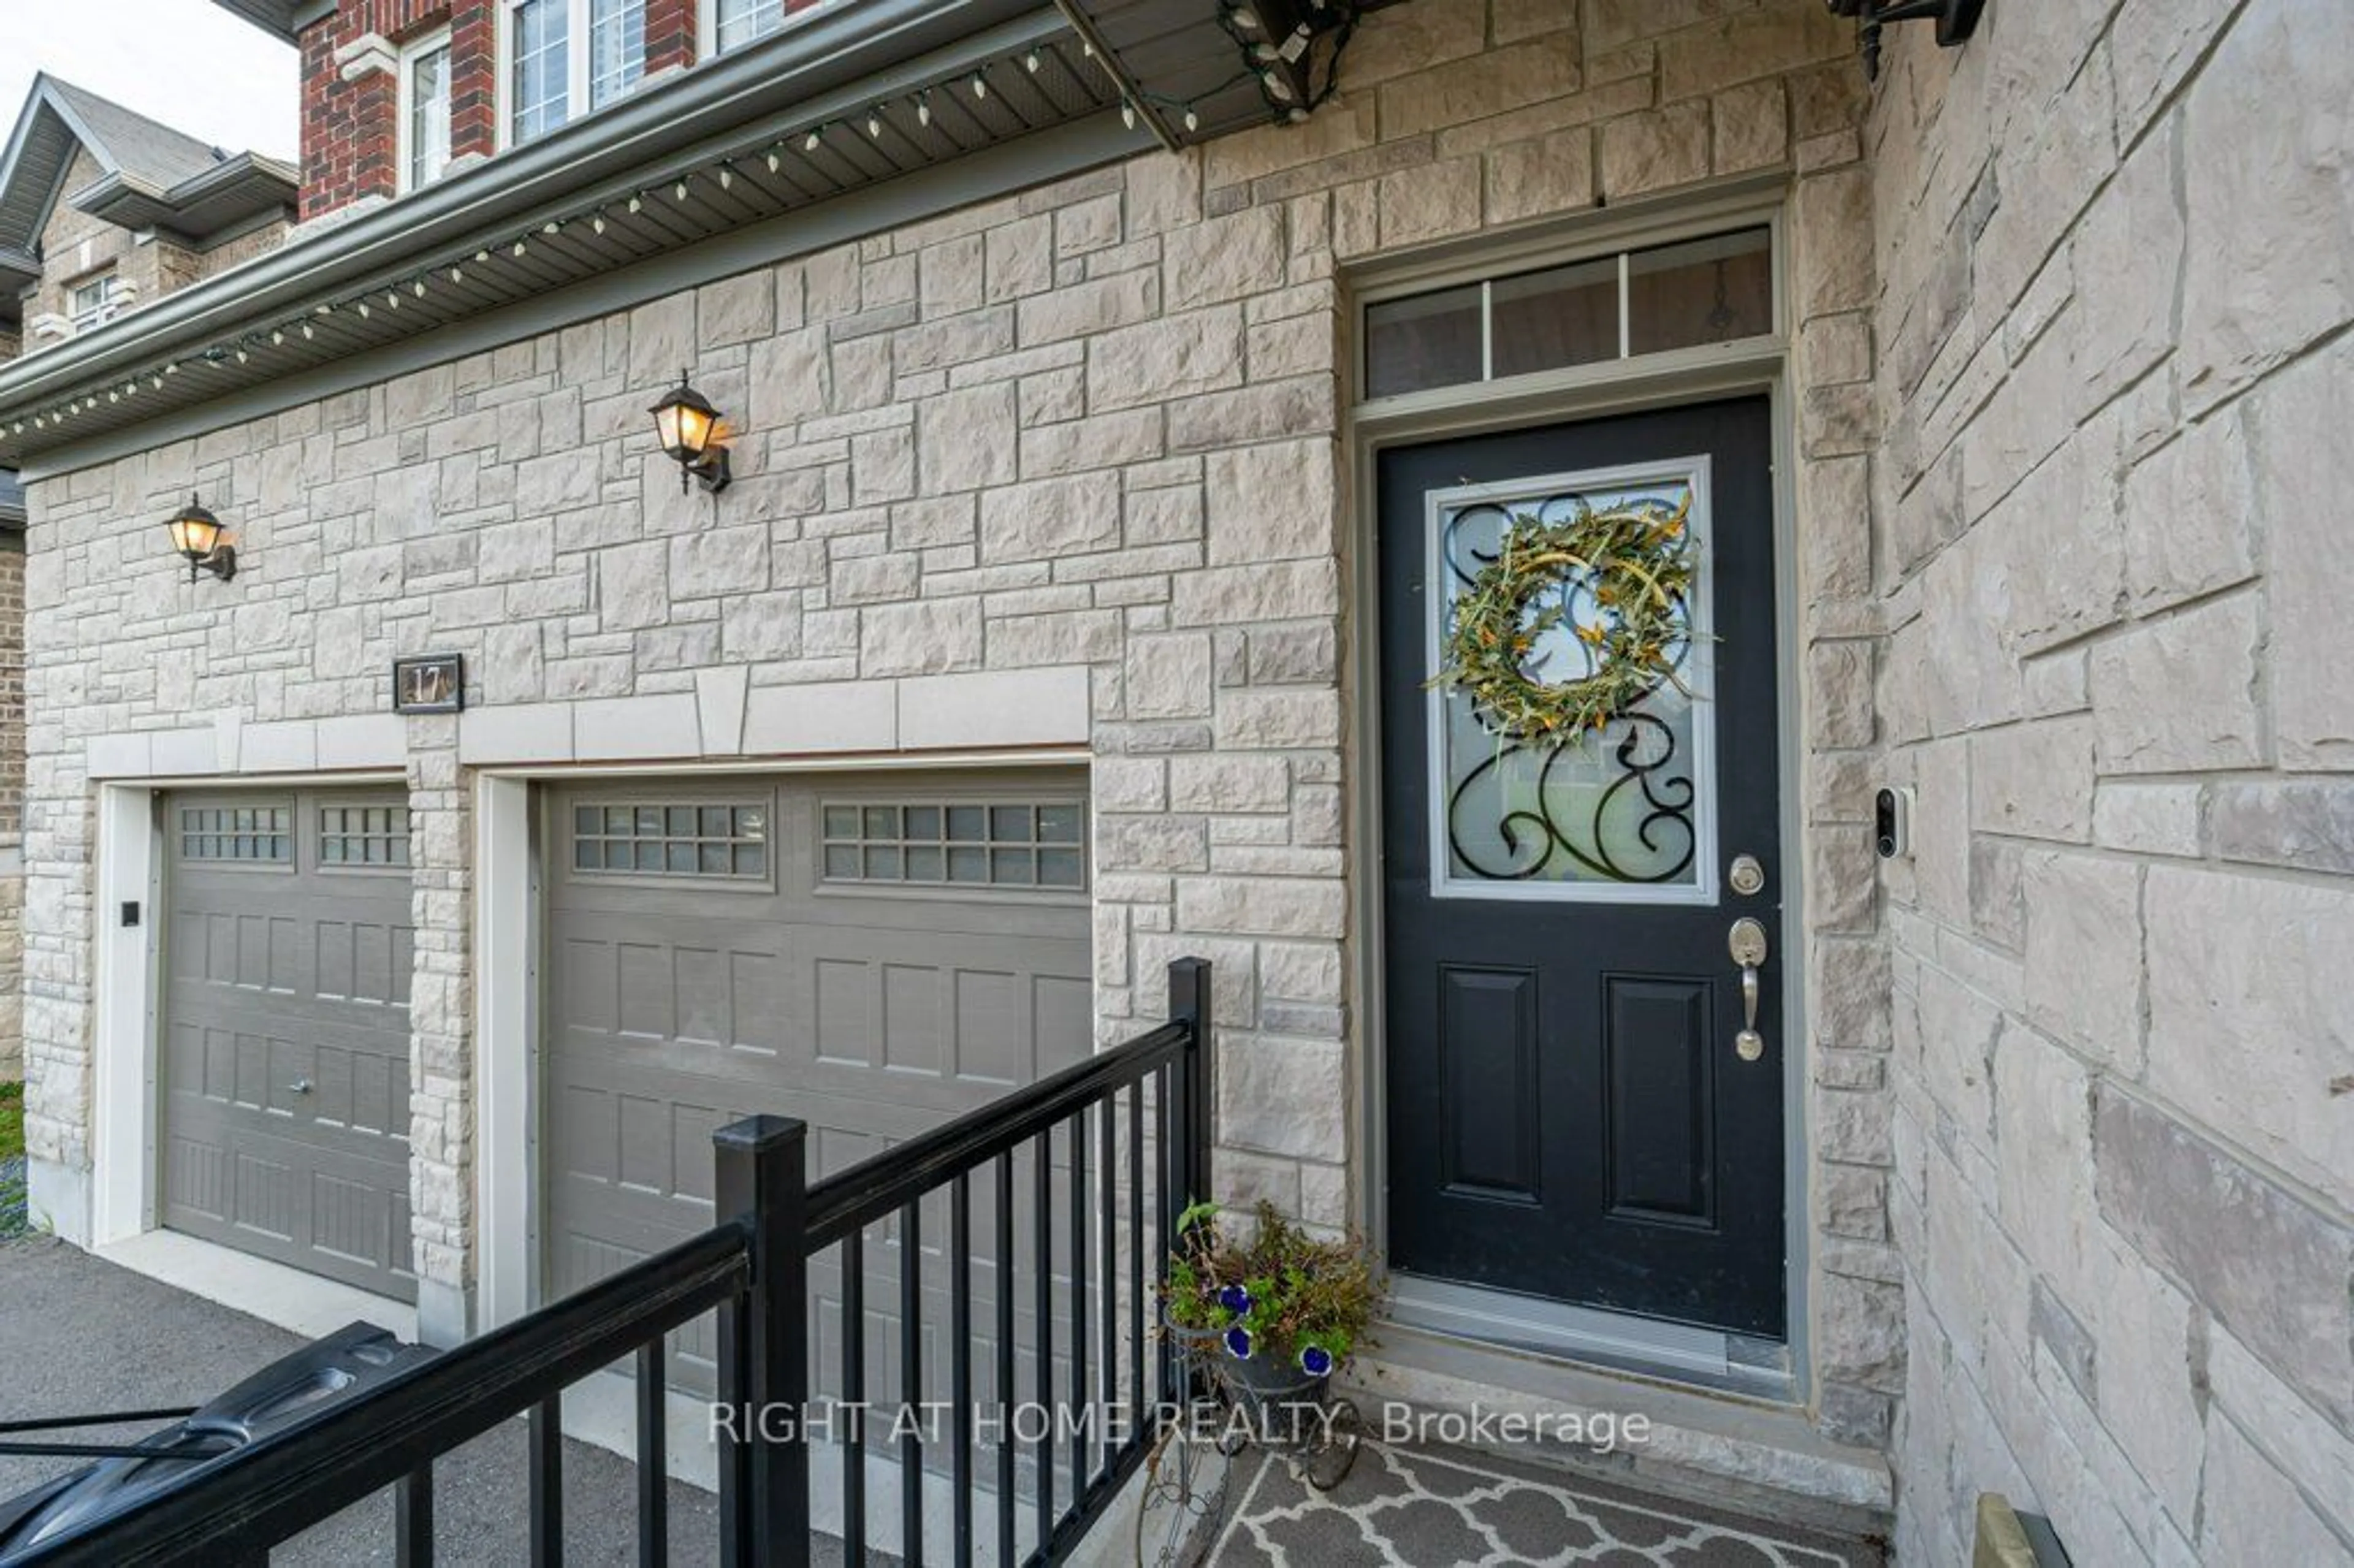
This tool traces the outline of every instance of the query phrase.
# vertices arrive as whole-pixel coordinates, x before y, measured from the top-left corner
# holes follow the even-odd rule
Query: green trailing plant
[[[1567,742],[1605,727],[1665,683],[1686,690],[1675,669],[1677,645],[1688,635],[1685,609],[1696,567],[1688,524],[1692,495],[1688,489],[1680,506],[1649,499],[1598,511],[1581,503],[1575,515],[1555,524],[1524,514],[1516,517],[1495,556],[1452,603],[1434,686],[1461,690],[1498,736],[1522,743]],[[1540,683],[1526,667],[1540,640],[1567,619],[1561,587],[1582,583],[1591,594],[1596,619],[1569,628],[1592,656],[1592,673],[1566,682]],[[1549,596],[1553,601],[1532,612],[1532,605]]]
[[[1216,1203],[1196,1202],[1182,1213],[1163,1291],[1167,1321],[1180,1330],[1214,1336],[1225,1355],[1246,1361],[1264,1359],[1316,1378],[1330,1374],[1364,1338],[1383,1295],[1370,1254],[1356,1238],[1319,1239],[1283,1217],[1264,1200],[1255,1207],[1253,1233],[1247,1242],[1235,1241],[1221,1224]]]

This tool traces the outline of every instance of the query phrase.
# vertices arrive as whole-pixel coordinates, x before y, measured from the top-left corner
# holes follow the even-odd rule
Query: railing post
[[[797,1119],[761,1115],[716,1130],[716,1212],[748,1227],[751,1261],[750,1290],[721,1313],[719,1395],[734,1406],[720,1453],[722,1560],[729,1564],[807,1568],[810,1546],[810,1490],[807,1445],[801,1427],[809,1406],[806,1227],[806,1126]]]
[[[1182,1190],[1179,1205],[1212,1199],[1211,1151],[1214,1119],[1214,1033],[1211,963],[1196,957],[1173,960],[1168,969],[1171,1019],[1187,1023],[1191,1033],[1184,1066],[1183,1118],[1178,1130]]]

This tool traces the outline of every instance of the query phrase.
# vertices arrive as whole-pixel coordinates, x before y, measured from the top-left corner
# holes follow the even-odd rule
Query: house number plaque
[[[457,713],[462,708],[463,690],[462,655],[455,653],[408,657],[396,660],[393,666],[393,706],[397,713]]]

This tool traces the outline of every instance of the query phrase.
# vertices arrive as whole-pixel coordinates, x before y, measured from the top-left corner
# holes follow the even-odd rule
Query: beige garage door
[[[548,790],[544,836],[549,865],[543,1117],[544,1287],[552,1298],[710,1225],[713,1128],[759,1111],[809,1122],[816,1174],[836,1171],[1087,1055],[1092,1039],[1084,774],[1025,771],[622,782]],[[710,1344],[698,1329],[679,1340],[679,1373],[691,1383],[706,1377]],[[869,1249],[871,1305],[894,1300],[889,1237]],[[946,1234],[934,1224],[923,1239],[928,1253]]]
[[[381,789],[172,794],[164,800],[166,874],[163,951],[163,1218],[164,1225],[403,1299],[413,1299],[408,1199],[410,913],[409,824],[403,797]]]

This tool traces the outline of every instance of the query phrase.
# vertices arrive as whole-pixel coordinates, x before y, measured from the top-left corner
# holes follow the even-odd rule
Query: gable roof
[[[13,318],[16,292],[39,277],[39,238],[62,195],[80,209],[130,228],[173,228],[200,238],[296,201],[298,173],[282,163],[250,154],[234,155],[85,90],[42,73],[37,75],[0,158],[0,318]],[[101,172],[100,179],[82,191],[69,193],[63,187],[78,152],[87,153]]]

